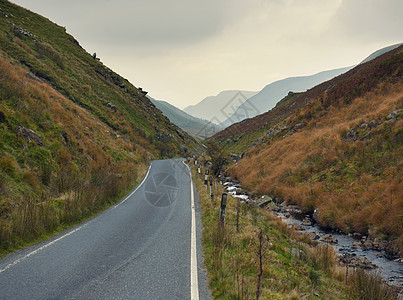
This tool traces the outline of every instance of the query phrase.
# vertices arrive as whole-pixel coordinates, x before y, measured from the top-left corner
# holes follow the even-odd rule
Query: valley
[[[295,71],[269,68],[258,63],[253,71],[266,68],[267,77],[247,76],[247,66],[241,65],[221,77],[222,91],[208,78],[190,81],[206,71],[214,79],[216,69],[228,59],[232,67],[241,61],[234,49],[217,49],[213,59],[203,56],[204,34],[211,34],[205,21],[197,30],[206,30],[198,40],[192,34],[190,40],[201,47],[196,61],[191,61],[192,52],[178,41],[190,31],[179,17],[173,31],[162,35],[153,30],[174,25],[166,20],[168,7],[158,17],[162,22],[148,22],[155,17],[136,3],[124,4],[133,9],[135,21],[144,20],[143,27],[121,27],[115,37],[125,36],[124,47],[110,55],[107,44],[88,43],[85,48],[67,29],[40,15],[6,0],[0,0],[0,259],[0,299],[99,299],[162,298],[176,299],[403,299],[403,46],[400,42],[377,50],[366,58],[340,65],[322,60],[290,62],[303,76],[289,76]],[[227,89],[233,79],[234,73],[244,80],[246,88]],[[179,87],[183,88],[182,103],[166,101]],[[229,29],[229,25],[213,34],[216,44]],[[159,55],[175,63],[169,67],[153,60]],[[259,47],[238,44],[240,49],[251,48],[258,53]],[[189,4],[174,12],[183,17]],[[122,62],[133,67],[134,73],[122,67]],[[185,97],[193,85],[193,98]],[[107,64],[96,54],[105,53]],[[106,48],[93,53],[94,45]],[[173,86],[171,78],[182,78]],[[263,83],[261,90],[249,88]],[[176,50],[168,48],[178,42]]]

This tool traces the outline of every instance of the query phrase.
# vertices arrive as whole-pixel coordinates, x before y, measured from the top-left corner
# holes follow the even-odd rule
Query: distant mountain
[[[148,97],[155,106],[173,123],[181,128],[188,133],[194,136],[202,138],[207,138],[213,135],[223,129],[217,125],[212,123],[209,121],[194,117],[187,113],[172,105],[165,101],[158,100]]]
[[[321,72],[310,76],[291,77],[271,83],[265,87],[258,93],[250,98],[236,109],[234,115],[230,117],[221,124],[225,127],[248,118],[250,118],[266,112],[275,106],[277,102],[287,95],[289,91],[298,92],[302,92],[330,79],[346,72],[354,66],[350,67],[342,68]]]
[[[402,45],[403,45],[403,43],[400,43],[386,47],[383,48],[376,51],[370,55],[359,64],[361,64],[365,63],[376,58],[381,55],[387,52],[391,51],[396,48]]]
[[[255,95],[257,92],[250,91],[234,90],[221,91],[217,96],[211,96],[207,97],[197,104],[195,105],[190,105],[183,110],[192,116],[208,120],[214,123],[219,124],[229,118],[236,110],[239,106],[249,98]]]

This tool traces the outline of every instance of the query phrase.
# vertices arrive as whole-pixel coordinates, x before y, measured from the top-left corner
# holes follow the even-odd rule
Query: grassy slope
[[[40,16],[5,1],[0,0],[0,175],[0,251],[18,247],[42,235],[47,234],[91,215],[116,200],[142,176],[150,159],[176,155],[180,150],[181,144],[191,148],[196,146],[196,142],[179,128],[171,123],[154,105],[126,80],[93,58],[61,27]],[[18,132],[19,126],[32,130],[41,137],[43,145],[24,139]],[[116,106],[116,111],[106,105],[110,102]],[[155,137],[159,133],[160,141]]]
[[[219,141],[220,145],[232,153],[241,154],[251,147],[255,145],[262,136],[272,127],[278,124],[287,117],[289,116],[305,103],[305,100],[301,101],[299,97],[301,93],[288,93],[290,94],[276,104],[275,108],[264,114],[255,117],[232,125],[212,137]]]
[[[326,92],[319,93],[278,125],[279,129],[271,139],[267,135],[261,139],[258,144],[247,152],[244,159],[231,168],[232,175],[238,178],[246,188],[260,194],[272,194],[298,204],[307,212],[312,212],[315,208],[319,208],[319,220],[324,226],[341,229],[345,232],[356,232],[394,241],[395,248],[390,251],[403,251],[403,230],[402,135],[403,83],[402,77],[403,51],[401,47],[358,67],[336,79],[339,82]],[[386,118],[391,112],[399,111],[393,122]],[[300,95],[305,98],[317,88]],[[296,124],[301,124],[299,128],[293,130]]]

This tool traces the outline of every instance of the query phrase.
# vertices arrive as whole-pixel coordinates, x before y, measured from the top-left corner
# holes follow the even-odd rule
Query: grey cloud
[[[37,0],[34,5],[27,0],[15,0],[23,6],[35,7],[35,11],[45,15],[64,26],[72,33],[79,32],[82,37],[95,43],[118,43],[122,45],[155,46],[193,44],[220,33],[231,17],[231,7],[236,5],[232,5],[230,0],[206,0],[202,1],[196,0],[95,0],[84,1],[80,0]]]
[[[343,0],[338,10],[335,14],[330,23],[330,33],[342,36],[347,36],[358,41],[368,41],[394,39],[403,39],[403,20],[402,16],[403,8],[403,1],[399,0]]]

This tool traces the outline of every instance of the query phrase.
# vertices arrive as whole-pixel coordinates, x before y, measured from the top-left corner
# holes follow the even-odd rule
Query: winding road
[[[193,299],[210,299],[205,272],[202,268],[201,232],[200,211],[197,197],[191,180],[189,167],[183,163],[183,159],[152,161],[144,180],[125,199],[96,217],[84,223],[41,243],[9,255],[0,260],[0,299]]]

